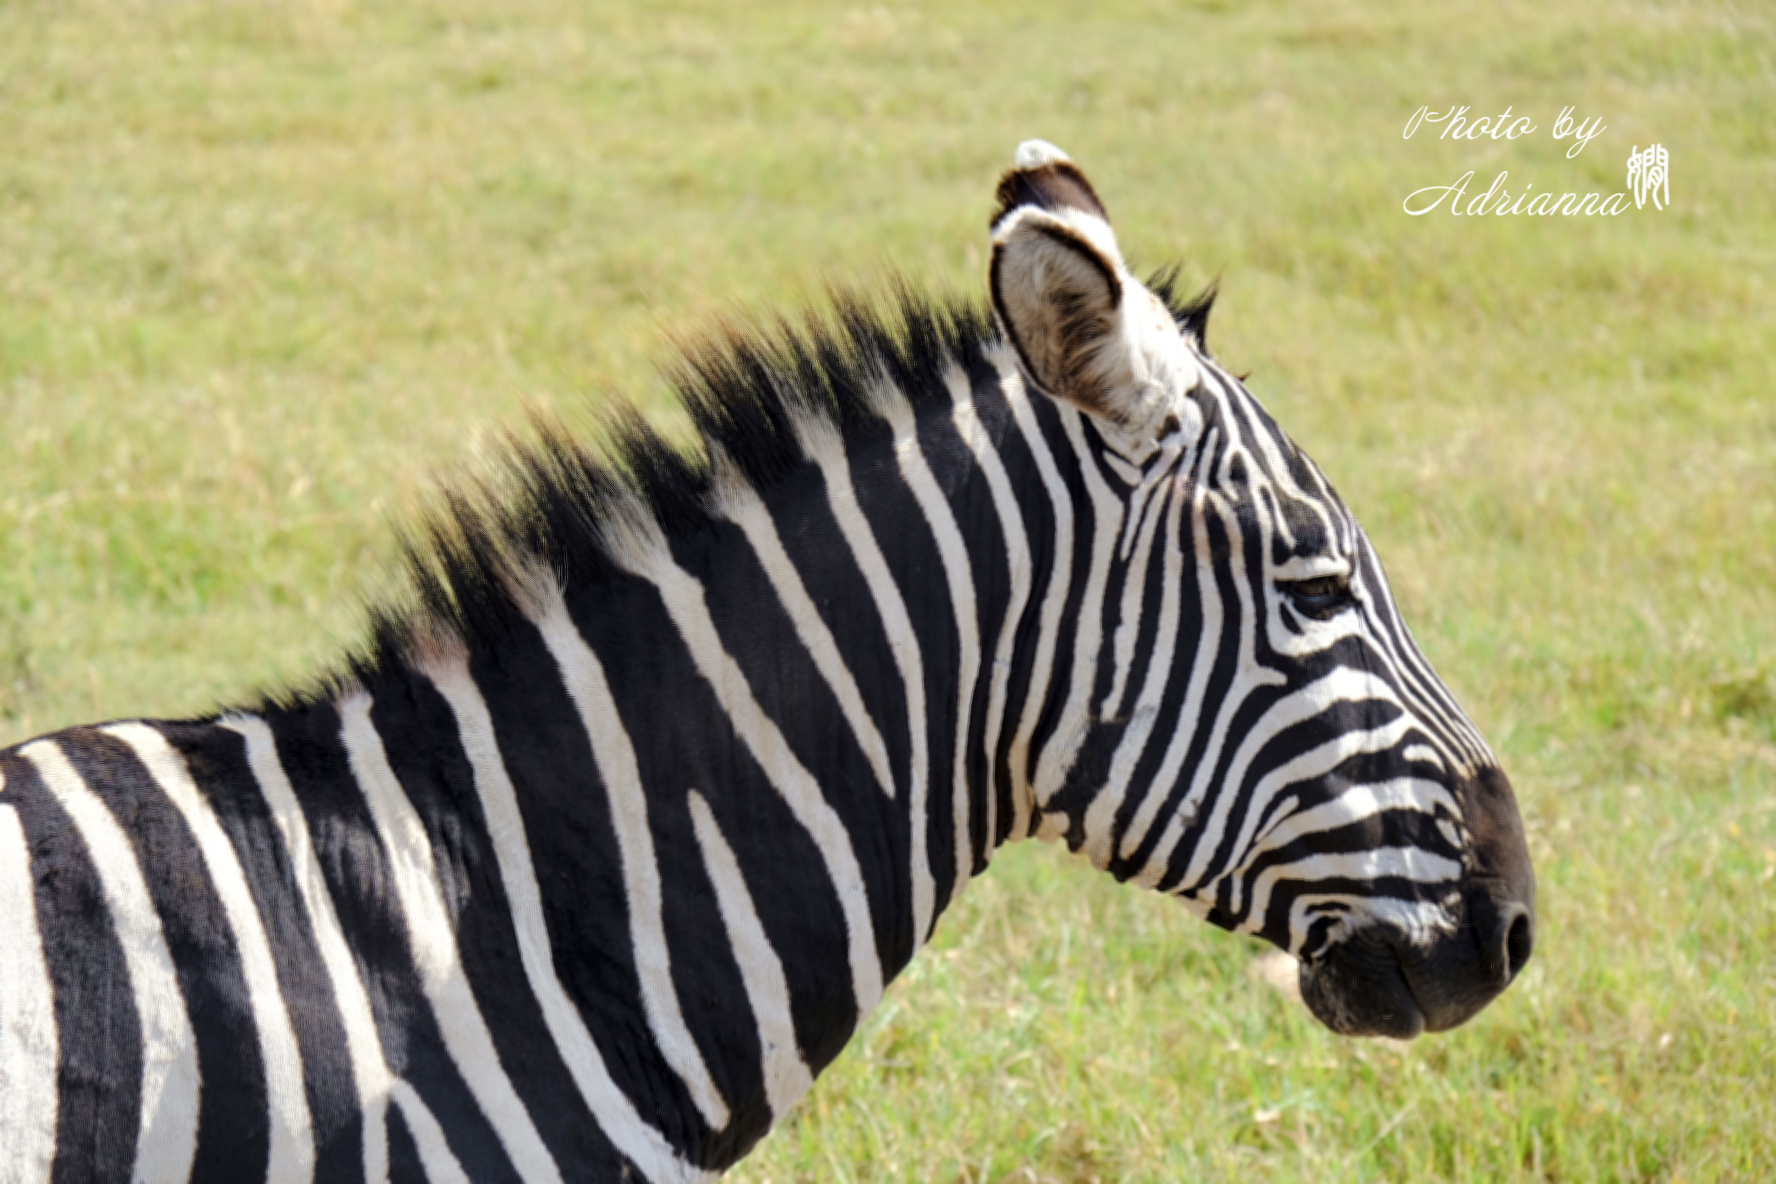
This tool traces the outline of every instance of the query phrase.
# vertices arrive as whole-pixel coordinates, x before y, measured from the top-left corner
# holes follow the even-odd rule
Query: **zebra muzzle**
[[[1318,1019],[1339,1034],[1409,1039],[1425,1031],[1446,1031],[1470,1019],[1514,982],[1533,952],[1535,881],[1509,780],[1493,768],[1461,788],[1467,823],[1472,836],[1471,864],[1460,885],[1459,914],[1448,930],[1434,935],[1410,934],[1382,921],[1366,925],[1301,968],[1301,997]]]

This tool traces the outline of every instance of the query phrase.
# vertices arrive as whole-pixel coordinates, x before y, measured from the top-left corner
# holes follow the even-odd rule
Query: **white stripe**
[[[1419,762],[1432,764],[1441,769],[1446,769],[1447,765],[1443,757],[1437,749],[1429,745],[1421,744],[1413,744],[1405,747],[1400,754],[1402,760],[1406,762]]]
[[[1284,790],[1323,778],[1352,757],[1387,751],[1418,724],[1408,713],[1378,727],[1342,733],[1264,773],[1254,784],[1233,847],[1233,864],[1249,865],[1257,853],[1279,844],[1273,836],[1304,816],[1318,816],[1322,810],[1339,802],[1361,800],[1350,796],[1354,789],[1303,814],[1285,814],[1280,804]],[[1386,784],[1413,784],[1428,791],[1417,808],[1432,814],[1437,801],[1443,803],[1454,817],[1461,817],[1460,808],[1446,790],[1430,781],[1407,779]],[[1235,879],[1231,907],[1236,913],[1242,906],[1240,881]],[[1272,815],[1262,834],[1254,833],[1265,815]],[[1290,810],[1299,807],[1298,796]]]
[[[1218,429],[1210,429],[1192,481],[1191,534],[1200,621],[1189,666],[1190,678],[1168,745],[1160,764],[1120,841],[1120,855],[1129,859],[1144,840],[1181,771],[1187,752],[1201,725],[1202,704],[1218,652],[1223,624],[1223,608],[1206,528],[1206,471],[1214,452]]]
[[[1148,520],[1147,512],[1154,497],[1168,486],[1169,469],[1185,451],[1184,442],[1174,434],[1149,444],[1145,469],[1123,460],[1112,451],[1106,451],[1101,454],[1103,461],[1119,474],[1129,488],[1124,526],[1118,545],[1118,556],[1126,561],[1135,545],[1136,534]]]
[[[1085,813],[1082,851],[1100,868],[1108,865],[1112,853],[1113,823],[1124,801],[1136,767],[1151,738],[1173,670],[1177,667],[1175,651],[1182,610],[1182,540],[1179,536],[1185,493],[1173,487],[1162,498],[1156,498],[1149,514],[1156,520],[1164,516],[1167,525],[1162,545],[1162,582],[1158,627],[1153,644],[1153,654],[1126,729],[1114,753],[1107,778]],[[1170,781],[1154,783],[1141,807],[1150,815],[1171,788]],[[1149,540],[1144,536],[1141,546],[1145,549]]]
[[[958,688],[951,771],[952,817],[957,876],[951,899],[960,895],[973,871],[973,854],[970,833],[970,790],[967,777],[966,758],[974,695],[980,664],[978,604],[967,552],[953,513],[923,455],[912,409],[900,392],[885,385],[874,396],[879,411],[894,430],[894,451],[901,474],[933,535],[945,575],[952,616],[959,633]],[[922,939],[929,926],[918,927]],[[992,839],[990,831],[985,840],[990,850]]]
[[[421,1168],[429,1184],[470,1184],[468,1176],[450,1148],[443,1129],[417,1092],[406,1080],[396,1078],[391,1082],[389,1095],[404,1120],[413,1139],[421,1162]]]
[[[993,654],[988,705],[982,740],[985,758],[985,793],[994,800],[997,794],[997,755],[1004,723],[1013,650],[1032,586],[1032,558],[1021,509],[996,447],[978,413],[965,373],[953,366],[945,374],[954,405],[952,417],[960,437],[971,452],[988,485],[1005,544],[1011,589]],[[1029,814],[1026,789],[1011,779],[1011,793],[1022,803],[1014,808],[1013,837],[1023,837]],[[966,809],[966,793],[958,795]]]
[[[236,852],[208,802],[193,781],[184,760],[157,730],[139,723],[123,723],[100,729],[128,746],[178,810],[192,832],[235,941],[264,1066],[269,1126],[267,1184],[291,1184],[312,1178],[315,1164],[314,1136],[305,1091],[302,1057],[291,1021],[284,1004],[269,941]]]
[[[911,882],[913,887],[914,950],[927,940],[934,920],[935,886],[929,864],[928,823],[929,742],[925,679],[919,642],[899,588],[856,498],[849,468],[841,448],[809,450],[823,474],[830,509],[863,576],[890,645],[906,695],[910,759],[909,798]]]
[[[662,889],[647,804],[637,758],[599,660],[571,620],[557,584],[551,579],[535,580],[533,616],[579,714],[609,799],[611,822],[616,835],[629,913],[634,955],[644,1009],[655,1041],[666,1061],[686,1085],[705,1122],[716,1132],[727,1126],[730,1114],[683,1016],[675,988],[664,927]]]
[[[1294,897],[1291,903],[1288,930],[1290,943],[1288,953],[1298,958],[1321,953],[1346,935],[1351,920],[1353,904],[1357,903],[1351,896],[1342,894],[1303,894]],[[1333,923],[1328,926],[1311,951],[1306,945],[1311,925],[1323,919],[1330,919]]]
[[[170,951],[130,840],[102,800],[88,788],[55,741],[45,739],[26,746],[20,753],[34,764],[47,788],[66,812],[89,851],[124,957],[142,1039],[141,1107],[133,1179],[138,1184],[183,1184],[190,1172],[196,1147],[201,1082],[194,1036]]]
[[[783,546],[775,524],[762,499],[753,490],[736,479],[724,485],[720,511],[744,532],[803,645],[807,648],[817,670],[834,695],[883,792],[892,800],[897,792],[884,741],[864,703],[857,684],[838,649],[837,643]]]
[[[1106,451],[1101,459],[1138,498],[1142,478],[1142,468],[1112,452]],[[1119,545],[1119,554],[1126,559],[1132,526],[1125,532]],[[1131,514],[1138,513],[1138,501],[1131,500]]]
[[[1015,358],[1007,349],[993,354],[993,361],[1000,374],[1004,395],[1039,472],[1055,518],[1053,568],[1043,594],[1034,662],[1024,700],[1018,709],[1018,726],[1009,753],[1016,816],[1011,835],[1028,834],[1034,785],[1029,763],[1029,745],[1046,700],[1061,617],[1069,591],[1073,561],[1073,507],[1070,493],[1060,475],[1036,417]],[[994,796],[988,795],[989,820],[995,807]]]
[[[364,1174],[368,1184],[381,1184],[389,1178],[386,1115],[391,1081],[368,994],[346,941],[303,812],[279,758],[271,730],[261,717],[244,715],[223,717],[218,724],[243,736],[250,768],[281,837],[338,1010],[362,1116]]]
[[[1454,927],[1448,911],[1435,901],[1406,901],[1395,898],[1359,897],[1348,894],[1303,894],[1292,899],[1289,918],[1290,952],[1298,958],[1321,953],[1368,924],[1391,925],[1413,943],[1420,944],[1453,931]],[[1311,925],[1323,917],[1331,917],[1334,921],[1315,948],[1310,951],[1305,945]]]
[[[516,792],[500,752],[491,715],[461,656],[428,657],[420,666],[452,708],[465,754],[469,759],[513,919],[525,972],[546,1024],[584,1102],[614,1145],[654,1181],[682,1181],[701,1178],[701,1171],[683,1162],[658,1130],[646,1122],[613,1079],[583,1017],[558,976],[533,858]],[[636,819],[617,821],[626,882],[640,878],[650,885],[628,884],[638,970],[646,957],[655,963],[643,975],[644,1005],[657,1040],[665,1047],[655,1008],[668,1008],[681,1040],[690,1043],[672,986],[660,916],[659,885],[643,803],[626,801],[629,792],[640,793],[638,779],[632,788],[611,789],[613,818],[622,809],[639,810],[642,851],[632,851],[623,843],[622,828]],[[594,657],[590,668],[576,671],[579,682],[596,680],[608,711],[573,694],[582,711],[606,785],[616,785],[608,767],[624,763],[601,754],[596,729],[621,729]],[[563,669],[576,659],[558,649],[559,639],[550,639],[552,625],[543,632]],[[647,936],[636,900],[651,890]],[[689,1044],[695,1071],[709,1078],[694,1044]],[[622,736],[629,774],[635,775],[634,754]],[[645,868],[631,872],[631,865],[645,857]],[[717,1105],[723,1105],[712,1084],[706,1084]],[[685,1074],[669,1053],[668,1060],[683,1078]],[[663,998],[649,996],[664,989]]]
[[[789,990],[782,965],[764,929],[746,885],[736,856],[726,841],[705,799],[693,789],[688,797],[695,835],[714,888],[717,902],[758,1029],[767,1096],[774,1120],[780,1120],[812,1084],[813,1074],[802,1057],[794,1028]]]
[[[1082,425],[1083,413],[1070,406],[1060,406],[1060,416],[1084,482],[1092,511],[1093,533],[1086,582],[1078,610],[1070,671],[1071,683],[1059,717],[1040,754],[1033,785],[1038,803],[1043,805],[1062,788],[1073,767],[1090,726],[1090,702],[1103,636],[1103,603],[1122,520],[1123,505],[1106,484],[1093,459]]]
[[[29,848],[15,808],[0,804],[0,1149],[0,1184],[48,1184],[53,1166],[57,1134],[59,1045],[52,986],[38,925]],[[0,773],[0,792],[4,791],[4,776]]]
[[[1173,852],[1216,785],[1239,785],[1232,773],[1218,779],[1215,775],[1224,746],[1230,741],[1231,724],[1254,690],[1286,683],[1283,673],[1258,663],[1256,656],[1256,610],[1245,565],[1245,544],[1239,516],[1221,495],[1210,493],[1205,500],[1213,505],[1229,540],[1228,559],[1237,601],[1236,612],[1226,628],[1231,628],[1236,648],[1236,667],[1232,682],[1216,707],[1207,743],[1190,788],[1179,807],[1169,818],[1152,855],[1134,879],[1144,886],[1153,886],[1163,880]],[[1192,853],[1192,869],[1211,856],[1220,833],[1218,823],[1204,826]],[[1199,568],[1211,582],[1217,577],[1206,554],[1206,535],[1199,545]],[[1225,477],[1234,457],[1245,455],[1235,446],[1221,458],[1221,485],[1229,485]],[[1237,794],[1215,794],[1211,809],[1219,811],[1230,807]],[[1193,870],[1185,879],[1190,884],[1200,872]]]
[[[867,892],[858,858],[843,823],[773,721],[758,702],[738,664],[724,648],[706,603],[702,584],[675,564],[658,539],[616,550],[632,572],[654,584],[693,661],[715,695],[736,734],[820,852],[845,919],[854,998],[860,1018],[870,1013],[881,999],[883,977]]]
[[[1351,786],[1333,799],[1280,818],[1250,847],[1246,864],[1264,852],[1285,846],[1309,834],[1341,828],[1388,811],[1406,811],[1434,815],[1439,804],[1452,811],[1460,809],[1447,789],[1437,783],[1418,778],[1404,777],[1377,783]],[[1237,881],[1232,910],[1236,912],[1241,909]]]
[[[1135,658],[1134,649],[1145,618],[1147,576],[1158,524],[1169,517],[1169,512],[1180,493],[1172,471],[1181,450],[1177,442],[1169,441],[1161,447],[1161,458],[1154,463],[1143,487],[1135,491],[1131,498],[1119,555],[1126,559],[1131,543],[1135,553],[1127,568],[1113,645],[1114,658],[1112,684],[1099,706],[1099,717],[1111,721],[1119,718]],[[1160,544],[1168,557],[1177,541],[1169,538]],[[1169,647],[1155,647],[1158,654],[1170,654]]]
[[[1237,928],[1240,932],[1255,933],[1262,929],[1275,887],[1282,881],[1318,883],[1331,879],[1369,881],[1385,878],[1398,878],[1421,884],[1440,884],[1458,880],[1462,873],[1461,863],[1417,848],[1382,847],[1359,852],[1315,854],[1294,862],[1267,866],[1257,878],[1252,890],[1252,911]],[[1367,902],[1365,908],[1373,912],[1381,901]],[[1447,916],[1440,910],[1424,910],[1432,915]]]
[[[1339,666],[1326,675],[1278,700],[1244,733],[1220,783],[1232,791],[1215,794],[1182,882],[1195,887],[1204,877],[1227,829],[1237,822],[1248,828],[1257,824],[1252,811],[1262,809],[1263,803],[1250,802],[1245,817],[1236,819],[1234,811],[1249,768],[1265,746],[1285,730],[1320,715],[1338,703],[1378,700],[1397,704],[1392,686],[1368,671]],[[1302,755],[1309,762],[1333,758],[1344,746],[1358,752],[1371,732],[1345,732],[1333,741]],[[1206,774],[1196,780],[1206,793]],[[1383,739],[1399,737],[1383,732]]]
[[[1402,738],[1417,727],[1417,721],[1404,713],[1378,727],[1338,733],[1329,740],[1291,757],[1282,764],[1269,768],[1253,785],[1247,809],[1234,845],[1236,851],[1259,850],[1269,845],[1268,839],[1291,815],[1279,809],[1273,813],[1271,807],[1283,800],[1282,792],[1302,783],[1322,779],[1353,756],[1383,752],[1397,745]],[[1446,790],[1439,788],[1435,796],[1446,803],[1456,816],[1460,817],[1460,810]],[[1290,795],[1294,801],[1292,809],[1299,808],[1299,796]],[[1263,821],[1264,814],[1272,814],[1268,821]],[[1262,821],[1264,830],[1257,831]]]
[[[528,1183],[560,1184],[560,1173],[505,1072],[462,965],[450,916],[437,880],[433,852],[422,822],[390,768],[382,741],[369,717],[372,700],[362,689],[353,689],[337,702],[345,751],[387,853],[416,968],[448,1053],[521,1178]]]

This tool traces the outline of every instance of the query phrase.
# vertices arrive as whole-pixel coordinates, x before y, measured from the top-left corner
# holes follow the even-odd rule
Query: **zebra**
[[[987,301],[921,297],[903,280],[885,294],[836,296],[827,312],[718,333],[685,354],[674,375],[701,447],[676,448],[631,410],[590,443],[547,421],[509,452],[504,481],[457,488],[406,542],[411,594],[372,611],[366,642],[313,684],[201,719],[78,726],[0,752],[0,1181],[697,1181],[721,1174],[789,1113],[1001,844],[1030,836],[1062,843],[1113,876],[1163,892],[1215,926],[1264,938],[1297,958],[1304,1002],[1334,1032],[1405,1038],[1462,1024],[1513,981],[1533,948],[1534,879],[1509,779],[1409,634],[1367,539],[1327,480],[1205,346],[1213,291],[1184,299],[1171,272],[1141,282],[1124,261],[1095,187],[1059,148],[1028,141],[997,187]]]

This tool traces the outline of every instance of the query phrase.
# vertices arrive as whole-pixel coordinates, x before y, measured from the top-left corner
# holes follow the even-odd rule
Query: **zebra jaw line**
[[[412,605],[375,614],[372,643],[318,688],[205,719],[74,728],[0,753],[0,1180],[700,1180],[728,1168],[794,1106],[1001,843],[1033,835],[1065,844],[1113,875],[1171,895],[1216,926],[1263,936],[1300,959],[1303,999],[1336,1032],[1406,1037],[1463,1023],[1513,980],[1533,946],[1534,880],[1509,782],[1402,622],[1369,542],[1324,477],[1205,346],[1209,296],[1186,302],[1130,273],[1092,183],[1058,148],[1032,140],[999,184],[987,309],[960,302],[841,299],[829,320],[725,337],[689,353],[677,377],[703,449],[674,451],[631,415],[600,454],[551,427],[510,455],[508,493],[452,496],[411,549]]]

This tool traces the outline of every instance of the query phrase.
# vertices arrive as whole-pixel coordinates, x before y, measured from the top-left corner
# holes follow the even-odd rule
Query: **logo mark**
[[[1644,150],[1632,149],[1627,161],[1627,185],[1633,192],[1637,209],[1643,208],[1646,198],[1651,197],[1657,209],[1663,209],[1670,201],[1668,183],[1669,160],[1667,151],[1659,144],[1651,144]]]

